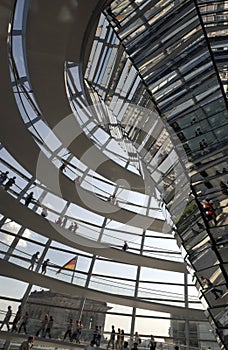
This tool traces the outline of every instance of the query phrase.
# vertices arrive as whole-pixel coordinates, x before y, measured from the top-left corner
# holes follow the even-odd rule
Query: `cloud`
[[[13,221],[9,222],[4,225],[4,229],[7,231],[17,234],[21,226],[15,222],[11,222]],[[6,233],[2,233],[1,236],[1,241],[6,244],[8,245],[12,245],[11,244],[14,239],[14,237]],[[23,236],[27,238],[29,238],[31,237],[31,233],[29,229],[25,229]],[[27,242],[21,239],[20,241],[19,239],[18,246],[21,247],[27,247]]]

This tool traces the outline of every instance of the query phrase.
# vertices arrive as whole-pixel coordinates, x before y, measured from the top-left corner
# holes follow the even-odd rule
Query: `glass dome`
[[[29,296],[36,291],[48,291],[81,300],[73,313],[74,320],[83,319],[86,299],[107,303],[103,332],[103,346],[110,336],[112,324],[124,330],[126,340],[133,341],[134,332],[139,333],[143,346],[148,346],[152,333],[159,347],[170,349],[175,345],[188,349],[208,347],[226,349],[228,340],[226,332],[227,304],[227,179],[227,59],[227,4],[223,1],[162,0],[64,1],[17,0],[13,5],[9,0],[0,5],[3,23],[1,30],[1,75],[3,88],[0,95],[2,109],[0,188],[1,204],[1,315],[3,321],[8,305],[12,304],[13,314],[21,304],[23,316],[28,309]],[[0,330],[1,338],[13,342],[9,334]],[[92,315],[88,328],[95,326]],[[52,338],[52,344],[55,348],[59,340]]]

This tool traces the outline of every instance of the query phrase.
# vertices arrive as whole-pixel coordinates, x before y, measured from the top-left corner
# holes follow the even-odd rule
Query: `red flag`
[[[62,269],[75,270],[76,265],[78,257],[77,256],[75,257],[62,266],[56,273],[56,274],[61,272]]]

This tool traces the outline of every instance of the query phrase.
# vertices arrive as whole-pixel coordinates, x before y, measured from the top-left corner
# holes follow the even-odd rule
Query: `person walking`
[[[138,334],[138,332],[135,332],[134,337],[134,343],[137,343],[139,345],[141,342],[141,340]]]
[[[46,208],[44,206],[42,209],[41,216],[44,218],[46,218],[48,214],[48,212]]]
[[[116,350],[120,350],[120,344],[121,334],[121,330],[122,329],[118,328],[116,337],[116,341],[115,346]]]
[[[53,325],[53,323],[54,321],[52,316],[50,316],[49,321],[48,321],[44,336],[46,338],[47,333],[49,337],[50,340],[51,338],[51,332]]]
[[[43,262],[42,267],[41,274],[46,274],[47,270],[48,262],[49,264],[50,259],[47,259]]]
[[[150,350],[155,350],[156,348],[156,343],[152,334],[151,337],[149,344]]]
[[[40,327],[36,333],[36,336],[40,336],[39,335],[41,331],[41,336],[44,337],[46,329],[48,322],[48,316],[47,314],[43,317],[45,318],[41,321],[41,325]]]
[[[68,335],[69,339],[70,340],[72,336],[73,323],[73,319],[70,319],[69,322],[69,324],[68,324],[66,332],[65,332],[63,340],[65,340]]]
[[[109,345],[112,345],[112,349],[114,349],[115,337],[115,327],[113,324],[112,327],[110,338],[108,342],[107,349],[111,346]]]
[[[74,331],[71,336],[70,340],[72,343],[75,338],[76,343],[80,344],[80,340],[82,332],[83,327],[82,322],[81,320],[76,320],[76,326]]]
[[[76,222],[74,222],[74,224],[72,232],[76,232],[78,228],[78,226]]]
[[[119,344],[121,350],[123,349],[124,345],[124,330],[122,329],[120,333],[120,337]]]
[[[98,329],[97,337],[96,346],[99,347],[100,347],[101,340],[102,336],[102,329],[101,324]]]
[[[122,250],[125,251],[128,249],[128,245],[127,241],[124,241],[124,246],[123,244]]]
[[[23,315],[21,324],[19,328],[18,333],[20,333],[23,327],[23,329],[25,334],[27,334],[27,328],[26,328],[28,323],[28,319],[29,317],[28,312],[24,312],[26,313]]]
[[[29,336],[27,340],[22,343],[19,348],[19,350],[31,350],[34,344],[34,338],[33,336]]]
[[[2,172],[0,175],[0,185],[4,185],[2,184],[7,180],[9,172],[7,170],[6,172]]]
[[[56,219],[55,222],[56,224],[61,226],[63,222],[62,223],[62,219],[60,217]]]
[[[95,345],[96,343],[97,345],[97,341],[98,329],[98,325],[96,325],[94,330],[93,333],[93,339],[92,339]]]
[[[6,191],[10,189],[15,183],[16,176],[15,178],[15,176],[11,178],[9,178],[9,180],[5,183],[4,188]]]
[[[33,197],[33,192],[30,192],[25,199],[25,206],[27,206],[31,203],[34,198]]]
[[[8,306],[8,309],[4,318],[1,325],[0,330],[2,329],[5,324],[9,332],[10,329],[9,322],[12,315],[12,311],[11,306]]]
[[[78,227],[77,223],[75,222],[71,222],[70,226],[69,226],[68,230],[72,232],[76,232],[76,231]]]
[[[19,304],[17,312],[13,321],[11,332],[15,332],[13,331],[17,332],[17,327],[18,323],[20,320],[22,316],[22,306],[20,305]]]
[[[63,162],[59,169],[61,172],[64,172],[67,165],[68,164],[66,164]]]
[[[80,344],[80,341],[83,327],[82,322],[83,321],[79,320],[77,326],[76,342],[76,343]]]
[[[75,341],[77,338],[78,331],[79,327],[79,320],[76,320],[75,324],[75,328],[73,332],[72,333],[70,340],[72,343],[74,339]]]
[[[32,264],[29,266],[29,270],[33,270],[35,263],[39,262],[38,261],[38,257],[40,253],[38,252],[36,252],[36,253],[32,255],[30,263]]]

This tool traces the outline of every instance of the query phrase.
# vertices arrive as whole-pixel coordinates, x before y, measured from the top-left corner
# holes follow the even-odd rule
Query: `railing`
[[[135,283],[133,280],[131,284],[117,280],[92,274],[88,289],[89,288],[95,290],[117,295],[129,297],[134,297],[135,289]],[[138,291],[138,298],[139,298],[148,302],[161,302],[169,304],[171,301],[175,304],[184,303],[184,289],[182,293],[175,293],[167,290],[148,288],[139,286]],[[51,262],[48,264],[47,273],[44,275],[78,286],[85,287],[87,282],[87,273],[75,270],[71,271]],[[2,260],[6,255],[10,262],[26,269],[30,266],[31,255],[28,254],[17,248],[15,249],[15,253],[7,255],[6,252],[10,246],[3,242],[0,243],[0,247],[5,248],[0,250],[0,256]],[[189,296],[189,303],[198,303],[198,298],[195,296]],[[156,285],[159,285],[159,282],[155,282]],[[169,300],[167,301],[168,296]]]

